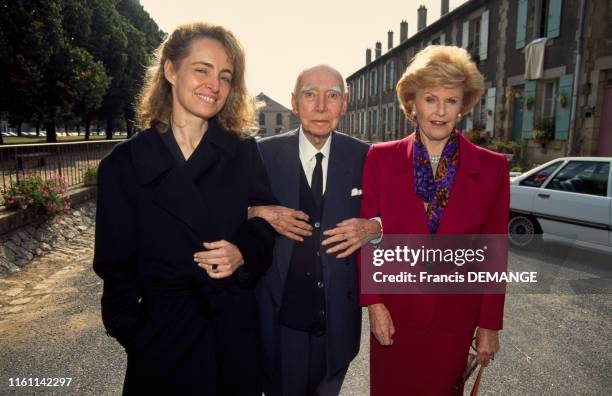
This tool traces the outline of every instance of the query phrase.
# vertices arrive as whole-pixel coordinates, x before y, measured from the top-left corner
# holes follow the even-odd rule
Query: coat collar
[[[143,185],[148,184],[170,169],[175,166],[175,161],[172,155],[167,148],[161,138],[160,133],[155,128],[151,128],[137,135],[133,140],[132,149],[132,154],[139,182]],[[217,159],[216,155],[208,153],[204,157],[201,151],[208,151],[203,147],[209,144],[214,148],[216,152],[223,152],[231,157],[235,157],[238,149],[238,138],[227,132],[220,126],[215,117],[209,121],[209,128],[193,155],[197,156],[193,160],[188,162],[188,167],[193,169],[197,173],[204,173]],[[165,133],[172,133],[170,127]]]
[[[461,132],[455,132],[459,142],[460,168],[468,174],[476,174],[481,172],[479,153],[477,147],[466,139]],[[415,133],[413,133],[399,142],[395,150],[393,164],[398,171],[403,172],[410,170],[412,173],[413,165],[412,161],[413,155],[413,147],[415,139]]]

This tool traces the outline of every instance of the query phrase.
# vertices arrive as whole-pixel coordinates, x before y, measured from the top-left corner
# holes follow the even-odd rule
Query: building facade
[[[418,10],[418,31],[409,38],[407,23],[401,22],[399,44],[393,47],[393,32],[388,32],[387,52],[383,54],[380,41],[376,43],[374,60],[370,50],[366,50],[366,65],[348,77],[349,109],[343,120],[343,130],[364,140],[383,141],[402,138],[414,130],[403,115],[396,96],[395,86],[412,58],[419,50],[431,44],[456,45],[467,49],[485,78],[486,92],[470,114],[465,115],[460,126],[465,131],[485,132],[492,136],[522,143],[525,164],[530,165],[565,155],[612,155],[612,0],[471,0],[449,12],[447,0],[442,0],[442,15],[437,21],[426,27],[427,10],[422,5]],[[546,141],[534,138],[534,130],[545,130],[549,135]],[[541,68],[525,66],[542,64]]]
[[[288,109],[279,103],[275,101],[263,93],[261,93],[255,97],[260,107],[258,111],[259,132],[258,136],[263,137],[271,136],[296,128],[300,124],[296,116]]]

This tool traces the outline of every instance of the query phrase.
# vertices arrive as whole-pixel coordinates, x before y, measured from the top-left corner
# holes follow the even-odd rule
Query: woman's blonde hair
[[[171,61],[174,67],[178,69],[182,60],[188,56],[191,43],[196,39],[207,38],[219,41],[226,50],[234,68],[231,88],[225,104],[217,116],[220,125],[227,131],[241,137],[250,136],[256,132],[254,101],[248,93],[245,81],[245,59],[244,50],[232,32],[220,26],[202,22],[194,22],[178,26],[164,41],[155,52],[148,70],[144,85],[139,95],[137,107],[137,114],[139,125],[143,128],[155,127],[159,129],[167,128],[170,123],[172,108],[172,86],[164,76],[164,65],[167,60]]]
[[[397,97],[405,115],[411,122],[416,123],[413,114],[416,90],[436,87],[455,88],[462,88],[464,93],[461,112],[466,113],[470,111],[484,93],[484,78],[466,50],[462,48],[453,46],[430,45],[417,53],[398,82],[396,87]]]

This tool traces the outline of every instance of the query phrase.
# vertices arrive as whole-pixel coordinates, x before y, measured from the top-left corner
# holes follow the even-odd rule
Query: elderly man
[[[267,395],[338,395],[349,364],[359,350],[361,320],[355,251],[365,243],[378,236],[381,231],[378,221],[358,219],[361,197],[361,175],[368,146],[363,142],[335,131],[339,121],[347,107],[347,95],[343,78],[337,70],[325,65],[319,65],[303,71],[298,77],[292,97],[292,111],[300,117],[301,125],[299,129],[259,141],[259,145],[274,193],[281,206],[251,208],[250,215],[267,219],[281,235],[276,239],[273,264],[257,286],[264,351],[264,390]]]

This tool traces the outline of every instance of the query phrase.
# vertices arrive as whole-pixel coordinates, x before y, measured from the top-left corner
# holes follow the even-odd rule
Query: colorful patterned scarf
[[[426,211],[428,222],[428,228],[431,234],[435,234],[438,228],[445,208],[448,202],[455,176],[459,166],[459,142],[456,134],[460,133],[457,129],[452,133],[444,148],[439,161],[435,177],[434,177],[427,150],[421,141],[419,129],[417,128],[415,132],[415,137],[413,155],[413,164],[416,194],[428,204]]]

